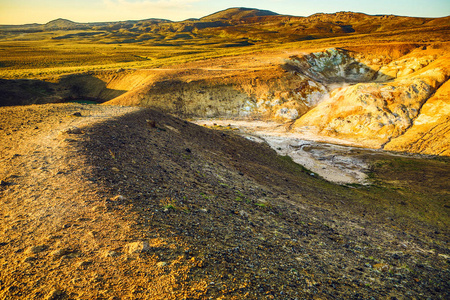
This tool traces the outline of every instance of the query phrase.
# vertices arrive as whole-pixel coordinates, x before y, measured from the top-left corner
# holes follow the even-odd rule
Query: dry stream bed
[[[303,166],[312,172],[309,175],[314,176],[318,175],[328,181],[340,184],[358,184],[365,185],[370,184],[368,174],[376,156],[409,157],[414,156],[405,154],[359,147],[347,141],[335,138],[327,137],[320,137],[309,134],[295,133],[291,132],[287,129],[287,125],[271,121],[266,122],[260,121],[227,120],[220,119],[203,119],[194,121],[196,124],[218,129],[232,130],[250,140],[261,143],[266,143],[280,155],[291,157],[293,161]]]

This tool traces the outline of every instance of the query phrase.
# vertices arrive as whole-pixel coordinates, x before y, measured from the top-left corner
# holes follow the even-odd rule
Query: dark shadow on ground
[[[100,103],[110,100],[125,93],[125,90],[116,90],[107,88],[106,83],[94,76],[82,74],[63,76],[60,81],[56,83],[41,80],[25,79],[12,80],[0,79],[0,106],[28,105],[33,104],[54,103],[67,102],[75,100],[88,100]]]
[[[385,210],[381,204],[389,200],[394,207],[404,206],[401,201],[409,202],[409,195],[387,187],[342,187],[311,176],[307,170],[287,159],[279,156],[266,145],[254,143],[231,133],[210,130],[153,110],[147,109],[85,129],[89,137],[80,144],[80,151],[95,171],[89,175],[108,199],[104,204],[109,211],[130,211],[129,217],[141,231],[135,235],[142,239],[149,239],[156,236],[165,240],[176,241],[186,246],[175,249],[156,249],[151,253],[170,261],[182,257],[182,261],[198,261],[200,267],[194,268],[183,280],[183,285],[190,289],[190,285],[197,281],[215,282],[207,287],[205,298],[226,295],[233,298],[261,299],[268,295],[282,295],[285,299],[315,294],[327,299],[384,297],[408,291],[412,295],[426,294],[432,296],[448,294],[448,274],[442,272],[447,266],[445,260],[431,259],[430,254],[414,251],[416,245],[423,249],[435,249],[436,253],[449,253],[445,246],[439,244],[446,238],[431,226],[405,218],[393,210]],[[376,279],[366,284],[367,275]],[[113,198],[120,193],[124,198]],[[406,243],[411,249],[401,248]]]

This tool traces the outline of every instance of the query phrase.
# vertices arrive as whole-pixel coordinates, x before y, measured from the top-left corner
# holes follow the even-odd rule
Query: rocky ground
[[[255,143],[228,131],[211,130],[149,109],[73,104],[49,104],[37,106],[7,107],[0,108],[0,268],[0,299],[446,299],[450,297],[449,248],[449,162],[447,158],[424,159],[394,159],[381,156],[374,158],[370,176],[373,186],[341,186],[311,175],[310,171],[277,154],[267,144]]]
[[[341,139],[294,133],[289,131],[289,123],[285,124],[277,122],[217,119],[199,119],[192,122],[214,129],[225,130],[231,130],[240,135],[250,140],[261,143],[266,143],[272,147],[279,155],[292,157],[293,161],[303,166],[311,171],[310,175],[314,176],[318,175],[324,179],[340,184],[368,184],[367,177],[370,170],[371,154],[381,153],[374,150],[352,146],[352,143]]]

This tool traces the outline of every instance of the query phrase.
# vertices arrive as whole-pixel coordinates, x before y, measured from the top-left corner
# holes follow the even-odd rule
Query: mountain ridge
[[[450,17],[436,18],[424,18],[387,15],[373,15],[344,11],[333,13],[317,13],[307,17],[294,16],[278,14],[272,11],[249,8],[230,8],[206,16],[199,19],[189,19],[176,22],[164,19],[157,19],[133,20],[114,22],[78,23],[70,20],[60,18],[49,22],[43,25],[0,25],[0,29],[5,33],[22,33],[78,30],[95,31],[99,34],[70,34],[53,37],[57,39],[88,40],[92,42],[109,43],[146,43],[161,45],[180,45],[196,43],[201,44],[212,41],[220,47],[240,47],[263,43],[279,43],[330,38],[354,34],[367,34],[387,32],[393,32],[399,30],[409,30],[435,27],[439,30],[450,25]]]
[[[104,22],[77,22],[63,18],[58,18],[50,21],[45,24],[31,23],[29,24],[13,25],[6,24],[0,25],[0,28],[6,26],[12,27],[31,26],[46,26],[48,29],[56,26],[65,27],[63,26],[86,25],[84,26],[103,24],[130,23],[135,23],[149,21],[153,21],[179,23],[201,21],[216,21],[225,19],[231,21],[240,21],[247,19],[262,17],[277,17],[310,20],[310,21],[324,19],[329,20],[334,17],[338,20],[347,19],[357,16],[357,19],[366,18],[380,18],[387,19],[400,18],[432,20],[448,19],[450,16],[433,18],[429,17],[416,17],[387,14],[382,14],[372,15],[361,12],[343,11],[332,13],[324,13],[320,12],[307,16],[300,16],[280,14],[272,11],[253,8],[239,7],[232,7],[205,16],[200,18],[191,18],[181,21],[174,21],[166,19],[157,18],[153,18],[138,20],[108,21]]]

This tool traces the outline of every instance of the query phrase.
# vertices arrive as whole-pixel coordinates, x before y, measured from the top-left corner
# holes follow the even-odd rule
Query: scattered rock
[[[94,274],[92,278],[91,279],[92,282],[99,282],[103,280],[103,276],[100,274]]]
[[[167,266],[167,263],[165,262],[158,262],[156,265],[159,267],[163,267]]]
[[[74,114],[73,112],[73,116],[77,117],[81,117],[83,115],[79,112],[75,112]]]
[[[101,205],[99,205],[92,207],[92,209],[90,210],[95,211],[102,211],[106,208],[105,207]]]
[[[306,283],[308,288],[311,288],[316,285],[318,285],[320,284],[312,279],[310,279],[306,278],[305,281]]]
[[[156,121],[152,120],[146,120],[147,124],[150,128],[155,128],[156,126]]]
[[[93,264],[93,261],[91,260],[87,260],[80,262],[78,265],[78,267],[83,269]]]
[[[114,197],[110,200],[112,201],[117,202],[122,202],[126,200],[126,199],[127,198],[122,195],[118,195]]]
[[[58,289],[53,289],[55,290],[50,291],[48,295],[47,295],[45,299],[48,300],[53,300],[62,299],[64,295],[64,292],[62,290]]]
[[[121,253],[116,251],[111,250],[107,250],[104,254],[105,257],[117,257],[121,255]]]
[[[139,242],[135,242],[127,244],[125,247],[126,248],[128,253],[130,254],[137,253],[141,253],[148,252],[150,249],[149,243],[146,241],[137,241]]]
[[[376,263],[378,264],[373,265],[373,268],[377,270],[382,272],[386,272],[389,271],[389,265],[381,263]]]
[[[28,256],[30,257],[26,257],[23,261],[24,262],[31,262],[37,260],[37,257],[35,256]]]
[[[82,281],[82,279],[77,277],[78,278],[73,278],[71,281],[72,284],[76,284]]]
[[[395,252],[397,253],[393,253],[391,256],[391,258],[396,259],[401,259],[403,255],[403,253],[401,252]]]
[[[26,252],[28,253],[32,253],[34,254],[42,252],[48,249],[48,246],[46,245],[37,245],[39,246],[35,246],[28,248]]]
[[[82,134],[83,132],[80,128],[76,127],[71,127],[61,131],[60,133],[63,134]]]
[[[243,210],[239,211],[239,214],[244,217],[246,218],[250,215],[248,213]]]
[[[70,249],[66,248],[59,248],[61,249],[57,249],[51,252],[50,255],[54,257],[55,259],[58,258],[59,258],[70,253],[71,252]]]

